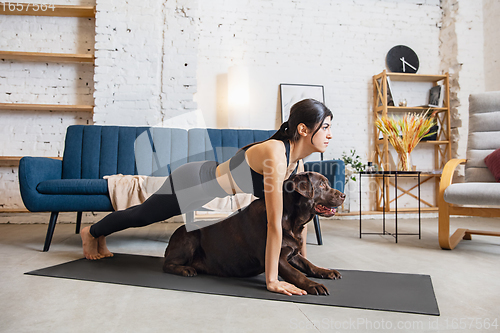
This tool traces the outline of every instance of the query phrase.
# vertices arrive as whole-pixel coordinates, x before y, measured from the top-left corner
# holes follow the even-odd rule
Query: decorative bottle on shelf
[[[376,171],[374,166],[373,165],[373,161],[372,163],[371,161],[367,163],[366,172],[371,173]]]

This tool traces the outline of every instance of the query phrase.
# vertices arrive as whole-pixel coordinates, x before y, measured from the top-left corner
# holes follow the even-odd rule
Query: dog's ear
[[[309,174],[305,172],[295,174],[291,180],[293,183],[293,187],[295,191],[296,191],[305,197],[309,198],[313,198],[314,196],[314,190]]]

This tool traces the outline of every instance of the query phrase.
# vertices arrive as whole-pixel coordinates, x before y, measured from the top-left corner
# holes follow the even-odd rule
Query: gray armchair
[[[438,202],[439,208],[439,243],[442,249],[452,249],[463,239],[471,240],[471,234],[483,235],[500,236],[500,232],[484,231],[461,228],[456,230],[450,237],[450,215],[457,215],[491,217],[500,217],[500,183],[496,182],[494,177],[484,162],[484,158],[500,147],[500,92],[487,92],[489,93],[473,94],[469,96],[469,130],[467,148],[467,159],[453,159],[447,162],[444,168],[440,183]],[[465,162],[465,183],[452,183],[453,174],[457,166]]]

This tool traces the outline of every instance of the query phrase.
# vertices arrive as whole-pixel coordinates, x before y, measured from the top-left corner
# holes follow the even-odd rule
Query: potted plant
[[[356,154],[356,150],[355,149],[351,149],[350,151],[350,155],[347,155],[344,151],[342,155],[342,160],[344,161],[345,167],[345,173],[346,177],[345,180],[345,184],[347,184],[349,180],[357,181],[356,180],[356,174],[365,170],[366,165],[363,164],[360,160],[360,156]]]
[[[361,162],[360,156],[356,154],[356,149],[351,149],[349,154],[343,153],[341,158],[344,162],[345,166],[345,190],[346,198],[342,207],[342,211],[346,212],[350,211],[350,190],[348,184],[349,180],[356,181],[356,174],[365,170],[366,165]]]

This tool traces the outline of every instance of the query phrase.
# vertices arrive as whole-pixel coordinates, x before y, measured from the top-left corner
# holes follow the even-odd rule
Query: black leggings
[[[125,210],[116,211],[108,215],[98,222],[91,226],[90,232],[93,237],[107,236],[112,233],[132,227],[141,227],[173,217],[187,212],[194,211],[217,197],[224,197],[228,195],[220,186],[215,177],[215,170],[218,164],[213,161],[204,161],[200,162],[190,162],[179,167],[168,177],[159,190],[152,195],[143,203],[129,208]]]

